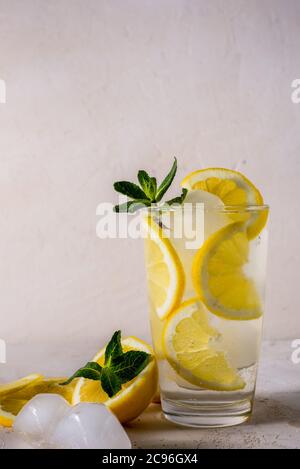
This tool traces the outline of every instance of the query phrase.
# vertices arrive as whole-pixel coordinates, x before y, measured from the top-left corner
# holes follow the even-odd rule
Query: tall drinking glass
[[[235,425],[244,422],[251,414],[254,396],[261,338],[264,306],[265,274],[268,243],[266,225],[268,214],[268,206],[216,207],[199,204],[185,204],[181,207],[148,209],[142,213],[142,222],[145,229],[145,254],[152,337],[159,368],[159,378],[162,408],[167,419],[183,425],[203,427],[215,427]]]

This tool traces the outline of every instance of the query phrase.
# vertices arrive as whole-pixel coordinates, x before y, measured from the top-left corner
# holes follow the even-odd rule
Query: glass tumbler
[[[144,228],[145,256],[152,338],[159,369],[159,379],[162,408],[165,418],[182,425],[202,427],[221,427],[242,423],[250,416],[253,404],[262,331],[268,238],[266,226],[268,215],[268,206],[232,206],[212,207],[197,203],[174,207],[158,207],[142,210],[142,223]]]

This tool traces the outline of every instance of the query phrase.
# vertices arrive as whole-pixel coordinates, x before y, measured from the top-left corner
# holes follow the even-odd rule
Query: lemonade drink
[[[225,178],[221,177],[219,193],[210,191],[197,181],[198,189],[194,184],[184,204],[178,207],[152,209],[143,214],[143,224],[146,232],[145,249],[151,325],[154,347],[158,362],[162,407],[167,418],[178,423],[194,426],[225,426],[240,423],[248,418],[252,409],[261,339],[267,246],[266,224],[268,209],[259,198],[259,192],[245,179],[245,187],[237,184],[237,198],[242,198],[249,190],[256,203],[239,205],[224,205],[224,180],[228,186],[228,173]],[[234,186],[231,178],[229,188],[233,199]]]

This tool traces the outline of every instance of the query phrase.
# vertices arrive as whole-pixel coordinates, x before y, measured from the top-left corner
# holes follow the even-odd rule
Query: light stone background
[[[161,178],[169,168],[174,154],[179,160],[178,182],[188,172],[206,166],[238,167],[262,189],[266,200],[271,206],[267,312],[265,326],[265,338],[300,338],[299,250],[300,106],[291,102],[291,81],[300,77],[300,2],[296,0],[89,0],[0,0],[0,77],[7,83],[7,103],[0,105],[0,334],[8,343],[76,341],[80,339],[103,342],[114,329],[121,328],[124,333],[149,338],[141,241],[131,240],[98,240],[95,233],[97,204],[102,201],[117,201],[111,183],[121,178],[133,179],[139,168],[146,168]]]

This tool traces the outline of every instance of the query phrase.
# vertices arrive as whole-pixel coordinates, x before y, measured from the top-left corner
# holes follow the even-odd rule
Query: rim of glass
[[[204,203],[199,202],[195,204],[189,203],[184,203],[181,205],[168,205],[164,204],[160,205],[153,205],[149,207],[144,207],[140,210],[142,213],[175,212],[179,210],[193,210],[197,209],[197,205],[199,205],[198,209],[202,211],[209,212],[233,213],[258,212],[269,211],[270,207],[266,204],[261,204],[257,205],[253,204],[245,205],[221,205],[208,207],[204,205]]]

